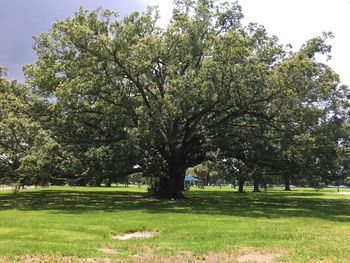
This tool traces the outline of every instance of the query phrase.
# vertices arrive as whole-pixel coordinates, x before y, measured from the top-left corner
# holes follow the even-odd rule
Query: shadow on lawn
[[[182,201],[168,201],[145,198],[145,193],[122,191],[84,191],[77,191],[70,189],[68,191],[46,190],[21,192],[15,196],[11,194],[4,194],[0,195],[0,210],[15,209],[24,211],[37,210],[51,210],[56,213],[82,213],[94,210],[100,210],[108,212],[134,210],[142,210],[151,213],[162,213],[166,212],[173,213],[202,214],[217,214],[259,218],[308,217],[314,217],[328,220],[344,222],[350,222],[350,199],[322,199],[320,193],[281,192],[272,192],[265,195],[261,193],[257,194],[255,193],[239,194],[229,191],[195,191],[186,193],[190,199]]]

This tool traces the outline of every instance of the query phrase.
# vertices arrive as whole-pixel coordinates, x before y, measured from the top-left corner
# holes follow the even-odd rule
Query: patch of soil
[[[228,263],[237,262],[237,259],[236,254],[229,253],[223,252],[211,252],[206,255],[201,257],[197,257],[195,262],[198,263],[202,262],[213,263],[221,262],[224,263]]]
[[[227,252],[209,252],[208,254],[199,256],[190,251],[184,251],[172,256],[157,253],[157,251],[150,247],[146,246],[140,247],[140,253],[135,255],[121,258],[114,258],[115,254],[119,254],[117,251],[107,246],[103,246],[99,250],[111,256],[113,258],[83,258],[63,256],[57,256],[41,255],[43,256],[28,255],[14,258],[0,257],[0,262],[3,263],[79,263],[157,263],[172,263],[176,262],[187,263],[221,263],[244,262],[267,263],[272,263],[283,254],[282,253],[276,252],[261,251],[254,249],[246,249],[239,255],[237,251]],[[312,261],[315,262],[323,262],[328,263],[328,261]]]
[[[247,250],[249,251],[245,251],[241,256],[237,257],[237,261],[240,262],[247,262],[266,263],[271,263],[275,261],[275,259],[281,256],[281,254],[275,253],[265,253],[255,250]]]
[[[145,263],[157,263],[155,262],[168,263],[178,262],[185,263],[221,263],[244,262],[267,263],[271,263],[275,261],[278,257],[282,255],[281,253],[276,253],[262,252],[255,250],[246,250],[238,257],[237,251],[229,252],[209,252],[208,254],[199,256],[190,251],[185,251],[181,252],[174,256],[168,256],[160,254],[155,253],[155,251],[150,248],[144,247],[143,246],[142,253],[133,256],[130,262]]]
[[[124,234],[116,234],[112,236],[112,239],[124,240],[137,239],[144,238],[148,238],[153,237],[158,235],[159,233],[158,231],[154,231],[144,230],[142,231],[137,231]]]
[[[180,253],[175,256],[168,256],[149,252],[145,252],[139,255],[134,255],[132,260],[129,262],[146,263],[173,263],[177,262],[186,263],[228,263],[237,262],[237,257],[233,254],[212,252],[206,255],[198,256],[194,255],[191,251],[184,251]]]
[[[114,262],[110,259],[106,258],[80,258],[76,257],[60,256],[55,256],[43,255],[39,256],[35,255],[28,255],[24,256],[11,258],[9,257],[0,257],[0,262],[3,263],[110,263]]]

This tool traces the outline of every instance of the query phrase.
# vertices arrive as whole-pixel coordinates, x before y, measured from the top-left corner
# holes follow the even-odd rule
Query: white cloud
[[[172,15],[173,3],[172,5],[173,1],[171,0],[140,0],[146,3],[147,5],[152,6],[157,6],[159,7],[160,15],[160,19],[158,23],[160,27],[165,28],[169,22],[170,19]]]
[[[332,31],[336,38],[329,42],[333,47],[331,54],[333,58],[329,63],[332,67],[340,75],[342,83],[350,84],[350,69],[349,65],[350,59],[350,49],[348,44],[348,40],[350,20],[350,5],[348,0],[266,0],[239,0],[239,4],[242,6],[245,17],[245,22],[256,22],[265,26],[270,34],[278,36],[282,43],[286,44],[291,43],[295,49],[300,47],[306,40],[319,35],[324,31]],[[160,26],[165,27],[170,19],[172,12],[172,0],[141,0],[150,5],[158,5],[160,10],[161,15]]]
[[[294,48],[299,48],[306,40],[319,35],[324,31],[332,31],[336,37],[329,42],[333,47],[331,54],[333,58],[327,63],[340,75],[342,83],[350,84],[350,69],[349,65],[350,59],[350,50],[348,47],[348,36],[349,32],[348,27],[350,24],[350,5],[347,0],[306,0],[283,0],[266,0],[262,1],[254,0],[240,0],[239,2],[242,6],[246,21],[258,22],[266,27],[269,33],[278,36],[282,43],[291,43]]]

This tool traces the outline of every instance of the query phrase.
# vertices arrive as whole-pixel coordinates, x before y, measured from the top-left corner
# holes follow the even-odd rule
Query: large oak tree
[[[241,23],[242,14],[238,5],[211,0],[176,0],[173,16],[167,29],[157,28],[158,15],[155,8],[142,14],[133,13],[121,20],[110,10],[85,11],[81,8],[73,17],[54,22],[50,31],[37,37],[35,47],[38,57],[35,64],[26,67],[27,81],[41,97],[46,97],[51,103],[50,107],[55,117],[56,137],[63,142],[77,145],[80,152],[103,152],[102,156],[111,155],[110,162],[104,169],[116,174],[131,170],[135,164],[141,165],[144,174],[158,178],[153,190],[157,195],[180,199],[186,169],[201,163],[207,159],[207,153],[217,147],[215,143],[222,127],[228,124],[247,129],[256,122],[273,123],[284,119],[283,111],[304,104],[303,96],[325,96],[336,86],[337,78],[329,68],[315,60],[315,54],[329,52],[323,38],[316,38],[310,41],[298,53],[286,52],[275,37],[270,37],[262,26],[251,24],[245,27]],[[114,160],[123,160],[113,165]]]

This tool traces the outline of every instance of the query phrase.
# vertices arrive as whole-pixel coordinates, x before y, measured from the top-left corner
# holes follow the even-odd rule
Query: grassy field
[[[271,190],[267,193],[252,193],[238,194],[231,188],[209,187],[203,190],[195,189],[185,192],[189,200],[179,201],[162,201],[145,198],[145,189],[140,190],[136,187],[118,188],[50,187],[46,189],[32,190],[25,190],[14,196],[10,191],[0,191],[0,261],[57,262],[69,261],[78,262],[116,262],[120,261],[153,262],[157,261],[168,262],[206,262],[242,262],[246,260],[262,262],[350,262],[350,195],[346,194],[350,189],[343,189],[338,194],[334,188],[317,191],[310,189],[295,189],[290,192],[285,192],[280,189]],[[111,238],[113,234],[132,232],[138,230],[149,230],[158,231],[158,236],[146,239],[116,240]],[[249,253],[255,255],[257,259],[249,258]]]

